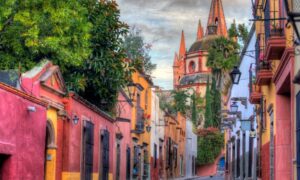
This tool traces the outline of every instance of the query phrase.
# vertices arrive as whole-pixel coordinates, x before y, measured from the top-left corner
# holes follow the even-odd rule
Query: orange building
[[[148,76],[143,73],[137,71],[132,74],[132,84],[129,89],[128,93],[133,99],[132,118],[131,125],[133,153],[132,177],[133,179],[150,178],[150,165],[151,159],[150,152],[151,128],[150,124],[151,124],[150,120],[151,112],[151,97],[152,89],[153,84],[149,76]]]

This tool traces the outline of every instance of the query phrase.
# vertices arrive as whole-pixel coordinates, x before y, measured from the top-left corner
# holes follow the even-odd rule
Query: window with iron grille
[[[131,163],[131,151],[130,147],[127,147],[126,152],[126,179],[130,179],[130,174],[131,170],[130,169],[131,165],[130,161]]]
[[[119,143],[117,144],[116,153],[117,157],[116,158],[116,180],[119,180],[120,178],[120,169],[121,155],[121,148]]]
[[[157,146],[154,142],[154,168],[158,167],[157,166]]]
[[[108,180],[109,174],[109,140],[110,134],[108,130],[103,130],[101,138],[102,139],[101,143],[102,141],[102,152],[101,150],[102,154],[102,180]]]
[[[174,167],[177,168],[177,155],[178,157],[177,149],[175,146],[173,151],[174,157]]]
[[[139,148],[138,146],[134,146],[134,150],[133,165],[133,169],[132,174],[134,178],[138,176],[139,174],[139,166],[140,162],[139,155]]]
[[[264,20],[265,34],[265,44],[267,44],[268,39],[270,35],[270,19],[269,21],[270,17],[270,0],[266,0],[264,11],[264,16],[265,22]]]
[[[90,180],[92,179],[93,167],[93,156],[94,134],[94,126],[91,122],[87,121],[84,121],[83,133],[83,137],[82,160],[83,163],[82,168],[82,172],[81,176],[83,180]]]
[[[248,167],[248,177],[252,177],[252,166],[253,152],[253,137],[250,137],[249,140],[249,152]]]
[[[264,97],[262,97],[260,103],[260,119],[261,129],[264,130],[266,129],[266,101]]]
[[[237,170],[236,168],[237,172],[236,170],[237,174],[236,172],[236,177],[240,177],[240,139],[237,139]]]
[[[242,159],[243,174],[243,178],[247,177],[246,176],[246,166],[245,168],[246,162],[246,135],[244,131],[243,133],[242,148],[242,155],[243,161]]]

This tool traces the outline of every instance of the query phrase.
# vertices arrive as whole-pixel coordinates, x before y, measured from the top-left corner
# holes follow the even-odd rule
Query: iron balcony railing
[[[144,131],[144,125],[145,127],[144,122],[144,111],[141,107],[137,106],[137,112],[136,127],[136,132],[139,133],[143,133]]]

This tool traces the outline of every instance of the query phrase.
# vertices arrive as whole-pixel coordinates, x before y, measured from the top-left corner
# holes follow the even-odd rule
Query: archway
[[[51,121],[49,120],[47,120],[46,128],[45,145],[45,150],[44,169],[44,179],[47,180],[51,180],[55,179],[55,172],[56,154],[55,135],[55,133],[53,125]]]

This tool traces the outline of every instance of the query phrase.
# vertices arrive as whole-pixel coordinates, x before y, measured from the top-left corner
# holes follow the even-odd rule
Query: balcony
[[[268,34],[266,32],[266,45],[265,58],[268,60],[280,60],[282,56],[286,46],[286,38],[284,34],[284,29],[279,27],[277,28],[272,28]]]
[[[144,111],[141,107],[137,106],[137,110],[136,123],[135,132],[136,134],[140,134],[144,133]]]
[[[260,87],[258,85],[254,84],[252,84],[252,87],[250,89],[250,98],[249,100],[251,104],[260,104],[260,99],[261,101],[262,94],[260,90]]]
[[[261,61],[257,67],[256,66],[257,71],[257,75],[256,82],[257,85],[267,85],[271,82],[273,75],[271,65],[272,64],[268,61]]]
[[[262,96],[262,94],[260,90],[260,86],[255,83],[256,82],[256,78],[254,74],[256,72],[252,70],[250,66],[249,77],[249,100],[251,104],[259,104],[260,102],[260,100]]]

